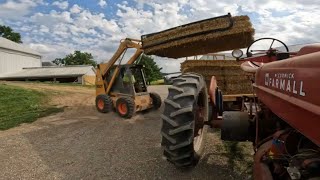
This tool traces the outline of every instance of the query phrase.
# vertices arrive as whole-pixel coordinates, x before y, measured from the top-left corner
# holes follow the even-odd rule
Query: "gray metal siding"
[[[27,54],[20,52],[12,51],[5,49],[0,48],[0,74],[5,74],[10,73],[17,72],[22,70],[22,68],[29,67],[41,67],[41,58],[42,57],[29,54]]]
[[[19,44],[2,37],[0,37],[0,48],[5,49],[6,49],[18,52],[22,52],[26,54],[30,54],[38,56],[41,56],[41,54],[40,54],[34,50],[30,48],[23,44]]]

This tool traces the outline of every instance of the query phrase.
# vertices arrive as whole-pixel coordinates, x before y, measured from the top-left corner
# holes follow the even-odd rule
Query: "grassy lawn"
[[[49,97],[44,93],[33,90],[23,89],[23,88],[6,85],[0,85],[0,130],[5,130],[16,126],[22,123],[30,123],[36,120],[37,118],[46,116],[50,114],[60,112],[64,109],[46,105],[45,102]]]
[[[164,83],[164,79],[162,79],[155,81],[151,82],[151,85],[163,85]]]
[[[250,142],[239,142],[223,141],[215,146],[218,152],[220,152],[222,156],[224,156],[228,158],[228,164],[229,166],[240,174],[245,175],[252,175],[253,158],[252,154],[253,150],[252,143]],[[218,138],[219,137],[221,136],[221,132],[219,129],[215,129],[213,134],[216,134]]]

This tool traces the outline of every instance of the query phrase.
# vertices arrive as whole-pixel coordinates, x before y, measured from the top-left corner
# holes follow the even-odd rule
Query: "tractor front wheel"
[[[112,99],[107,95],[101,94],[103,95],[98,95],[96,98],[96,107],[99,112],[103,113],[107,113],[111,111],[112,110],[113,102],[112,104]]]
[[[126,118],[131,118],[135,112],[135,103],[133,99],[128,97],[120,97],[116,102],[116,110],[119,115],[120,116]]]
[[[204,139],[208,127],[204,125],[207,120],[208,122],[208,96],[205,81],[201,75],[190,73],[182,75],[174,80],[172,86],[168,88],[169,92],[167,99],[164,100],[164,111],[161,116],[162,122],[162,130],[161,128],[163,153],[167,160],[172,163],[177,167],[191,167],[197,164],[203,151]]]

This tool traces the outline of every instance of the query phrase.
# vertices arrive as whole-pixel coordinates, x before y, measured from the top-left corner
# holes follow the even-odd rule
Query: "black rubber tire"
[[[162,122],[161,135],[162,133],[162,140],[161,144],[163,148],[164,157],[178,168],[189,168],[194,166],[198,163],[203,151],[204,140],[207,129],[207,126],[203,126],[200,140],[197,149],[194,146],[195,119],[196,105],[200,97],[203,102],[205,110],[204,117],[204,121],[208,121],[208,97],[206,84],[202,76],[194,73],[186,73],[175,79],[172,86],[168,88],[169,92],[167,99],[164,100],[164,111],[161,116]]]
[[[160,108],[162,103],[162,100],[159,94],[152,92],[151,91],[150,96],[152,100],[153,105],[153,109],[156,110]]]
[[[218,113],[219,116],[222,116],[223,114],[223,110],[224,112],[223,107],[223,97],[222,92],[221,90],[217,88],[216,95],[216,99],[217,103],[216,101],[216,106]]]
[[[214,106],[211,101],[208,106],[208,121],[212,121],[213,115],[214,110],[213,109]]]
[[[117,99],[116,104],[116,111],[120,117],[121,117],[129,119],[130,118],[134,115],[135,111],[135,103],[133,99],[129,97],[121,97]],[[120,104],[122,103],[126,104],[127,110],[128,111],[124,114],[123,115],[120,111],[119,113],[119,107],[118,109],[119,104]]]
[[[111,111],[112,111],[113,107],[113,103],[111,98],[107,95],[106,95],[102,94],[104,95],[99,95],[97,96],[95,101],[97,110],[102,113],[107,113]],[[104,102],[104,106],[103,109],[100,109],[98,106],[98,101],[101,100]]]

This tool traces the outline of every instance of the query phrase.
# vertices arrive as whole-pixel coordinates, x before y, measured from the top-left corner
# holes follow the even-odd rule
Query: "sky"
[[[129,0],[125,1],[115,0],[22,0],[0,0],[0,24],[10,26],[15,31],[20,33],[24,44],[37,51],[43,55],[43,61],[51,61],[56,58],[60,58],[77,50],[83,51],[91,53],[98,62],[106,61],[111,57],[118,47],[120,40],[127,37],[139,39],[141,35],[156,32],[187,23],[223,15],[229,12],[234,16],[239,15],[248,15],[255,29],[255,38],[270,37],[277,38],[289,45],[320,42],[320,34],[318,31],[320,28],[320,6],[318,0],[201,0]],[[163,72],[174,72],[179,71],[180,63],[184,60],[161,59],[155,57],[157,64],[163,68]]]

